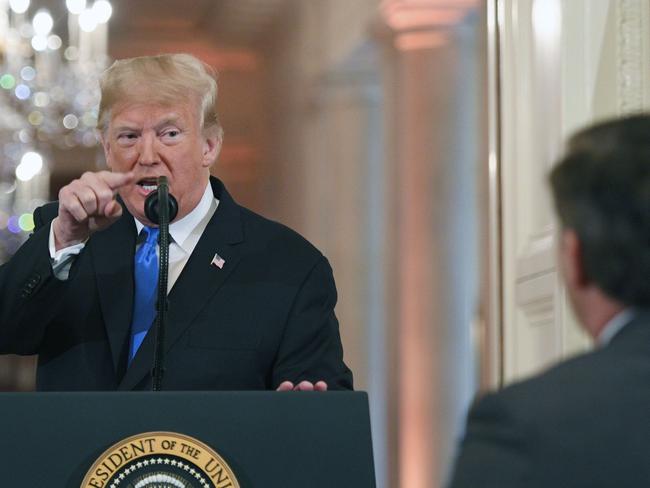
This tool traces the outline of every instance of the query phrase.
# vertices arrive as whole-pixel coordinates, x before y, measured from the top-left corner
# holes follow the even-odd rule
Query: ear
[[[222,132],[216,127],[211,127],[211,128],[204,130],[204,137],[202,151],[202,163],[203,167],[208,168],[215,162],[221,150],[222,144]]]
[[[583,252],[582,245],[576,232],[571,229],[564,229],[562,233],[560,252],[560,256],[563,273],[567,286],[576,290],[583,288],[589,285],[590,281],[585,271],[584,267]]]
[[[104,152],[106,163],[109,169],[112,169],[111,160],[111,151],[110,142],[107,135],[104,131],[100,131],[98,135],[100,141],[102,145]]]

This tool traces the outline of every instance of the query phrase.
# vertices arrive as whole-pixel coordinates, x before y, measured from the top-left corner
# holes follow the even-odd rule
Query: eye
[[[124,132],[126,133],[119,133],[117,137],[118,142],[121,144],[129,144],[134,143],[138,136],[136,133],[128,132]]]
[[[165,142],[170,144],[175,143],[181,139],[182,135],[182,131],[177,128],[168,128],[163,130],[161,134],[161,139]]]

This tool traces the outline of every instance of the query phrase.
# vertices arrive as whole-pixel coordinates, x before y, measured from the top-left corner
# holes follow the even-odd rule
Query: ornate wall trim
[[[555,300],[556,295],[555,252],[553,232],[552,228],[547,228],[536,235],[531,237],[523,253],[517,258],[516,295],[517,305],[523,310],[527,317],[531,326],[553,326],[555,318],[556,305]]]
[[[616,0],[617,28],[617,81],[618,113],[623,114],[638,111],[644,109],[644,93],[647,88],[643,85],[648,83],[647,66],[648,68],[647,51],[645,44],[647,33],[643,27],[647,26],[648,4],[647,0]]]

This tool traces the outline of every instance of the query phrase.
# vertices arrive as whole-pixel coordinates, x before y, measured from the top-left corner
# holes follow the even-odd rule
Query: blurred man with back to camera
[[[550,181],[561,228],[559,239],[559,265],[571,303],[583,328],[597,342],[594,350],[563,362],[540,375],[483,397],[470,410],[466,432],[452,476],[450,488],[491,487],[561,488],[635,487],[650,486],[650,123],[650,116],[644,114],[600,123],[580,131],[570,139],[567,153],[551,172]]]
[[[223,132],[216,116],[217,83],[209,68],[194,57],[183,53],[117,60],[102,76],[99,127],[109,171],[88,172],[61,189],[58,201],[35,210],[36,231],[9,262],[0,268],[0,353],[38,354],[37,388],[41,390],[150,390],[154,344],[153,321],[158,258],[157,227],[144,213],[145,198],[156,189],[158,176],[168,177],[169,191],[178,201],[178,215],[170,226],[169,306],[165,346],[166,365],[162,388],[169,390],[352,389],[352,372],[345,366],[335,311],[336,289],[328,260],[301,236],[236,204],[220,180],[210,176],[210,169],[220,152]]]

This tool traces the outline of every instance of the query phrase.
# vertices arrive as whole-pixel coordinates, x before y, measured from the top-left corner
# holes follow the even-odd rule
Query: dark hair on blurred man
[[[598,345],[593,351],[564,362],[541,375],[486,396],[476,403],[470,412],[467,429],[452,477],[451,488],[474,487],[650,487],[650,309],[650,115],[641,114],[597,124],[580,131],[570,139],[567,152],[551,173],[550,180],[556,208],[561,225],[559,240],[559,264],[572,305],[581,324]]]

